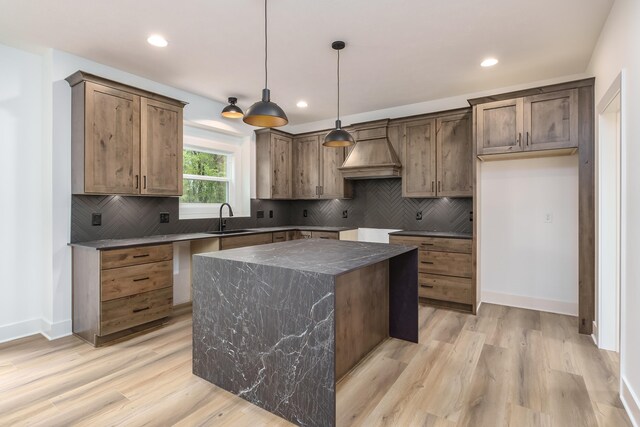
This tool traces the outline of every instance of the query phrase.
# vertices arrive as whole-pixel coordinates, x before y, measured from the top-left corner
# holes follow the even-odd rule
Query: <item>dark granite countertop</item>
[[[70,246],[75,246],[102,250],[123,248],[137,246],[153,245],[167,243],[213,238],[227,237],[276,232],[297,230],[302,231],[316,231],[337,232],[355,229],[357,227],[332,227],[310,226],[287,226],[285,227],[278,227],[256,228],[249,229],[245,232],[222,235],[218,234],[202,233],[171,234],[167,235],[156,235],[137,238],[119,239],[110,239],[82,242],[78,242],[70,243]]]
[[[380,262],[393,257],[417,249],[416,247],[381,243],[375,243],[318,239],[303,239],[227,250],[198,255],[205,257],[221,259],[245,263],[262,265],[330,275],[338,275]]]
[[[404,230],[402,231],[392,232],[388,235],[405,236],[430,237],[455,238],[462,239],[472,239],[472,233],[445,232],[431,231],[416,231]]]

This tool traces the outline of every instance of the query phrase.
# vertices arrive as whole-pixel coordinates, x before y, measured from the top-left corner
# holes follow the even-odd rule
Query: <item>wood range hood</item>
[[[389,119],[384,119],[359,125],[355,125],[351,131],[356,141],[356,143],[347,157],[342,166],[338,168],[345,179],[367,179],[390,178],[400,178],[402,165],[388,137],[388,129]]]

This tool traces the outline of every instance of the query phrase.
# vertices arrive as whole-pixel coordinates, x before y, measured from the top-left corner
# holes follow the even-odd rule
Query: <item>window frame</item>
[[[211,131],[203,131],[199,129],[188,129],[185,125],[185,131],[183,139],[183,149],[227,156],[227,164],[226,177],[212,177],[188,174],[183,174],[182,179],[197,179],[227,182],[227,201],[234,209],[235,216],[249,216],[245,206],[249,204],[243,200],[250,196],[243,194],[242,178],[239,173],[243,159],[243,148],[241,144],[224,141],[229,138]],[[179,200],[179,219],[197,219],[218,218],[221,203],[185,203]]]

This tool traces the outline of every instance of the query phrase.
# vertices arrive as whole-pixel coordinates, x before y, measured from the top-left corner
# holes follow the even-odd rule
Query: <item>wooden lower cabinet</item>
[[[419,250],[418,279],[419,287],[418,292],[420,298],[429,303],[467,311],[475,312],[475,285],[473,280],[472,247],[472,239],[466,239],[414,236],[392,236],[390,238],[390,244],[398,244],[418,246]]]
[[[271,235],[273,236],[272,242],[273,240],[273,243],[287,241],[287,232],[275,232]]]
[[[311,238],[339,240],[339,233],[337,232],[332,232],[316,231],[312,231],[311,234]]]
[[[225,237],[221,238],[220,247],[221,250],[239,248],[243,247],[259,245],[271,243],[273,242],[273,233],[263,233],[259,234],[254,234],[237,236],[233,236]]]
[[[73,333],[95,346],[120,338],[132,333],[160,324],[172,313],[173,301],[173,248],[171,244],[146,246],[107,250],[99,250],[83,247],[73,247]]]

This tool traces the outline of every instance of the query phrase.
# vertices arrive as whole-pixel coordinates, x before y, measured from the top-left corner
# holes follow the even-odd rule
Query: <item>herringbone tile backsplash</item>
[[[251,200],[251,218],[232,218],[228,220],[228,228],[243,228],[291,225],[317,225],[440,231],[471,232],[472,226],[470,219],[472,198],[409,199],[401,197],[401,179],[381,179],[354,181],[354,199],[346,200],[276,201],[264,200]],[[136,237],[151,235],[198,232],[216,229],[219,224],[217,219],[179,220],[178,198],[172,197],[72,196],[71,242]],[[102,226],[91,226],[91,213],[102,213]],[[159,224],[159,212],[170,212],[170,223]],[[265,218],[257,218],[257,210],[265,211]],[[423,220],[416,220],[416,212],[422,212]],[[268,218],[269,209],[274,211],[274,218]],[[348,218],[343,218],[343,211],[347,211]],[[307,210],[307,218],[302,214]]]

